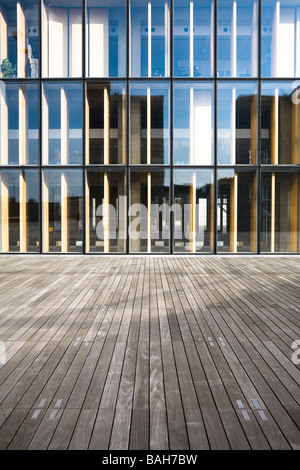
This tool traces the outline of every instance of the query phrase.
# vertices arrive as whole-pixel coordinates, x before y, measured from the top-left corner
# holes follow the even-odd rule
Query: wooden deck
[[[1,256],[0,261],[0,342],[6,349],[0,365],[0,449],[86,449],[125,450],[280,449],[300,449],[300,365],[294,365],[291,359],[293,341],[300,339],[300,257],[147,257]]]

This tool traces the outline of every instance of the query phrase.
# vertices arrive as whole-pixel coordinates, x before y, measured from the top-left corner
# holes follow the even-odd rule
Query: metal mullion
[[[259,255],[261,252],[260,246],[261,236],[261,180],[262,182],[261,173],[261,2],[262,1],[258,0],[257,4],[258,12],[258,52],[257,50],[258,58],[258,91],[257,114],[258,114],[257,119],[258,126],[257,131],[257,163],[258,167],[257,172],[256,197],[257,212],[256,227],[256,236],[257,254]]]
[[[86,105],[87,87],[85,79],[86,79],[86,1],[82,0],[82,66],[82,78],[81,82],[82,86],[82,164],[81,168],[82,174],[82,235],[82,254],[86,254],[86,169],[85,171],[86,163]]]
[[[217,74],[217,0],[214,0],[214,59],[214,76],[213,74],[214,82],[214,99],[213,103],[214,109],[213,108],[214,118],[214,141],[213,145],[214,153],[214,170],[213,193],[213,254],[216,255],[217,253],[217,196],[218,192],[217,183],[217,163],[218,165],[217,157],[217,112]]]
[[[169,120],[170,124],[170,147],[169,164],[170,178],[169,201],[169,206],[172,207],[174,203],[174,185],[173,162],[173,143],[174,131],[173,127],[174,117],[174,113],[173,78],[174,71],[173,70],[174,66],[173,45],[174,44],[173,37],[174,32],[173,28],[174,14],[174,4],[173,0],[170,0],[169,6],[170,8],[169,22],[170,20],[169,29],[170,33],[169,44],[169,55],[170,61],[169,65],[170,95],[169,111],[170,115]],[[174,252],[174,229],[175,225],[174,220],[174,212],[169,210],[169,253],[172,255]]]
[[[130,84],[129,80],[130,72],[129,68],[130,56],[131,51],[129,50],[130,42],[129,38],[131,33],[129,29],[130,25],[129,17],[130,15],[130,1],[126,0],[126,85],[125,83],[126,91],[126,127],[125,125],[126,132],[124,137],[126,140],[126,165],[125,169],[126,179],[126,243],[125,254],[128,255],[129,253],[129,203],[130,181],[129,161],[130,155],[129,157],[130,121]]]

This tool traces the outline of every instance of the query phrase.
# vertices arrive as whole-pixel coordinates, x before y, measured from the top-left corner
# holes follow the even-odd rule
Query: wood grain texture
[[[300,262],[298,257],[164,257],[156,256],[150,257],[14,256],[0,257],[0,340],[5,346],[6,361],[0,364],[0,449],[149,450],[256,449],[300,449],[300,369],[291,360],[293,341],[300,338]]]

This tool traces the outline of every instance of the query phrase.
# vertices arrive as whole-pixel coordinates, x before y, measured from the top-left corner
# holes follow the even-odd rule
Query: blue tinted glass
[[[122,77],[126,75],[126,19],[125,0],[87,0],[87,16],[86,20],[87,36],[87,47],[86,51],[87,57],[87,75],[91,77]]]
[[[213,48],[214,26],[213,22],[214,12],[214,5],[213,0],[207,0],[203,1],[197,0],[174,0],[174,75],[178,77],[182,76],[203,77],[208,77],[213,76]]]

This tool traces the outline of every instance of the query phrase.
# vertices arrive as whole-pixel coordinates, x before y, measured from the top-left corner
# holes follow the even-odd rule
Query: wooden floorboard
[[[300,366],[292,362],[292,343],[300,338],[300,260],[299,256],[263,257],[234,256],[212,257],[154,257],[12,256],[0,257],[0,339],[2,347],[0,358],[0,450],[21,450],[170,450],[174,451],[220,449],[248,450],[287,449],[300,450]]]

